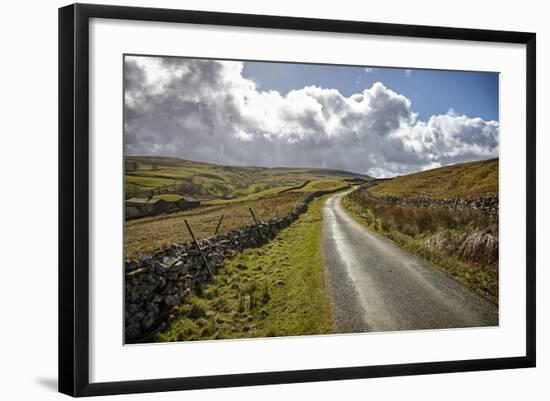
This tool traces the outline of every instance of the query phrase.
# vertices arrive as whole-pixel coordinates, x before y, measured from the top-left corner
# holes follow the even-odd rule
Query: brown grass
[[[454,210],[447,208],[434,208],[406,207],[381,203],[357,190],[344,198],[344,206],[359,222],[395,241],[401,247],[425,259],[434,265],[489,299],[498,302],[498,218],[487,216],[471,210]]]
[[[499,168],[499,159],[492,159],[482,161],[459,164],[425,171],[395,178],[378,184],[368,190],[376,196],[397,196],[414,197],[418,196],[438,198],[469,197],[498,194]]]
[[[498,239],[490,233],[478,231],[471,234],[465,239],[456,253],[456,255],[462,259],[472,263],[476,263],[491,266],[496,266],[498,262],[499,250],[498,243]]]
[[[421,234],[434,233],[441,229],[457,229],[463,227],[469,227],[470,229],[483,228],[490,228],[494,231],[498,231],[498,222],[496,219],[471,210],[453,210],[449,208],[438,208],[408,207],[377,202],[375,198],[362,194],[359,190],[349,195],[348,199],[360,207],[365,212],[365,217],[370,224],[379,224],[385,231],[397,230],[413,237]]]
[[[126,258],[137,258],[143,255],[151,254],[160,249],[166,249],[173,243],[186,242],[191,241],[191,237],[186,228],[184,221],[186,218],[199,239],[214,235],[215,230],[221,216],[225,215],[218,233],[225,233],[253,223],[249,208],[253,209],[257,219],[266,220],[288,213],[304,198],[305,193],[286,193],[280,195],[240,202],[236,202],[220,205],[208,206],[175,214],[150,217],[128,221],[125,225],[125,252]]]

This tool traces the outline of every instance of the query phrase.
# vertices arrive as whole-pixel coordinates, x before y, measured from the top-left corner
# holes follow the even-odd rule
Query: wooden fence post
[[[249,210],[255,223],[256,229],[258,232],[258,233],[262,239],[265,239],[263,235],[263,234],[260,229],[258,220],[257,220],[255,215],[252,209],[252,208],[249,207]]]
[[[223,213],[217,225],[214,235],[217,235],[223,219],[224,217]]]
[[[207,259],[202,250],[187,220],[185,219],[184,221],[189,232],[195,245],[199,252],[206,266],[208,271],[212,277],[214,276],[213,272],[209,264]]]

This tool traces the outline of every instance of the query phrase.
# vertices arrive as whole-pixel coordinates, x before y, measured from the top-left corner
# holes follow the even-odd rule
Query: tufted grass
[[[324,274],[321,253],[321,207],[324,197],[311,202],[308,210],[293,224],[279,233],[275,239],[261,248],[247,250],[228,261],[212,282],[205,287],[201,295],[186,298],[186,303],[173,309],[174,319],[165,331],[158,334],[156,340],[161,342],[224,339],[309,335],[333,333],[330,304],[325,288]]]
[[[370,197],[364,197],[356,192],[348,195],[343,199],[343,205],[354,219],[368,228],[390,239],[403,249],[422,258],[435,267],[445,272],[455,279],[491,301],[498,303],[499,287],[498,258],[498,241],[496,245],[497,249],[496,261],[493,256],[481,259],[487,263],[472,263],[459,257],[461,247],[471,234],[483,232],[498,236],[498,220],[467,211],[455,211],[443,208],[437,209],[406,207],[382,204]],[[493,253],[494,249],[487,249],[488,252]]]

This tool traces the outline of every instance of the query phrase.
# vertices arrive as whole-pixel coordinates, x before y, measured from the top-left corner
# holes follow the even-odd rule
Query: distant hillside
[[[241,197],[281,187],[285,188],[302,184],[307,181],[330,178],[340,180],[356,178],[370,180],[369,176],[344,171],[314,168],[297,168],[277,167],[273,168],[246,166],[223,166],[214,164],[178,159],[179,158],[139,156],[139,157],[125,157],[125,194],[127,198],[131,196],[144,196],[151,192],[155,195],[173,193],[190,195],[198,199],[216,199]]]
[[[499,170],[499,158],[481,161],[466,163],[443,167],[394,178],[380,183],[370,188],[369,192],[379,196],[402,196],[409,197],[420,196],[436,198],[465,197],[476,197],[484,195],[498,194]]]

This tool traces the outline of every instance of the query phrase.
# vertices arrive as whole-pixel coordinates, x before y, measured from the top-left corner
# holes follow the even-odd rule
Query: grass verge
[[[350,194],[343,198],[343,205],[355,220],[370,229],[390,239],[403,249],[422,258],[435,267],[443,271],[484,297],[498,304],[499,286],[498,275],[498,248],[496,259],[488,262],[484,258],[482,263],[469,263],[456,256],[472,233],[477,232],[484,226],[497,225],[492,229],[498,233],[498,222],[477,221],[468,215],[461,216],[456,212],[447,213],[443,210],[430,211],[426,209],[414,208],[407,209],[397,206],[377,205],[370,201],[364,202],[359,194]]]
[[[268,244],[260,248],[248,250],[228,261],[212,282],[204,288],[202,294],[187,298],[185,304],[173,308],[173,319],[165,331],[158,334],[156,340],[161,342],[264,337],[308,335],[333,333],[330,302],[326,292],[321,252],[321,233],[322,219],[321,208],[324,197],[311,202],[307,212]]]

